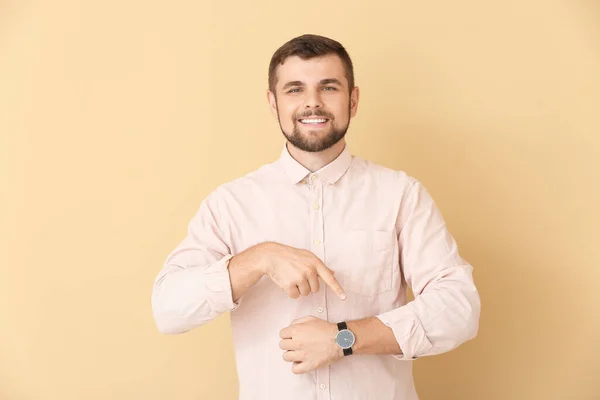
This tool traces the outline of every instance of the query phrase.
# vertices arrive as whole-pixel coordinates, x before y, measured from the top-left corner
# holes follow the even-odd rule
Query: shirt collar
[[[352,161],[352,157],[346,144],[341,154],[334,160],[314,173],[319,178],[330,184],[335,184],[344,174],[348,169]],[[279,161],[287,174],[291,183],[296,184],[304,180],[311,172],[292,157],[287,149],[287,141],[283,147]]]

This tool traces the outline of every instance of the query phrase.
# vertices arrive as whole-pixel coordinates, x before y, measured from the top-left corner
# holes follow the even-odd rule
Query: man
[[[189,225],[187,237],[169,255],[154,284],[152,301],[155,320],[161,333],[184,333],[230,311],[241,400],[373,399],[380,400],[417,400],[412,374],[412,360],[449,351],[477,335],[481,301],[472,278],[472,267],[459,256],[457,246],[432,198],[420,182],[401,171],[390,170],[350,154],[344,139],[351,118],[356,115],[360,91],[354,84],[352,61],[340,43],[322,36],[306,35],[290,40],[274,53],[270,65],[267,99],[287,141],[278,160],[216,189],[204,200]],[[407,284],[412,288],[416,300],[406,303]]]

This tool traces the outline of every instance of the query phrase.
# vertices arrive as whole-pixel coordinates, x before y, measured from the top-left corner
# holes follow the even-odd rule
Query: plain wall
[[[69,1],[0,1],[0,400],[145,399],[236,399],[237,384],[228,315],[183,335],[162,336],[154,325],[150,302],[152,283],[168,253],[181,241],[202,199],[214,188],[278,158],[284,139],[265,102],[269,57],[283,42],[303,33],[321,33],[343,42],[354,61],[357,85],[361,88],[360,107],[347,136],[352,153],[418,177],[433,194],[464,256],[472,264],[483,303],[479,337],[452,352],[415,362],[416,384],[422,400],[465,400],[600,399],[599,245],[600,205],[600,4],[596,1],[410,1],[346,2]]]

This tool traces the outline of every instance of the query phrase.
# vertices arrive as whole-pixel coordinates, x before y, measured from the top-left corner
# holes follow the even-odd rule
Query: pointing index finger
[[[338,296],[342,300],[346,300],[346,295],[341,285],[334,276],[330,269],[323,264],[319,264],[317,267],[317,273],[323,280]]]

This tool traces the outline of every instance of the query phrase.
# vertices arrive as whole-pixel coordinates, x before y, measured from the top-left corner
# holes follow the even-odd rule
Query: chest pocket
[[[366,230],[342,231],[339,237],[335,238],[332,246],[327,247],[332,250],[325,253],[328,260],[327,266],[335,271],[335,276],[346,291],[363,296],[374,296],[391,290],[394,276],[394,261],[397,257],[397,244],[394,231]]]

